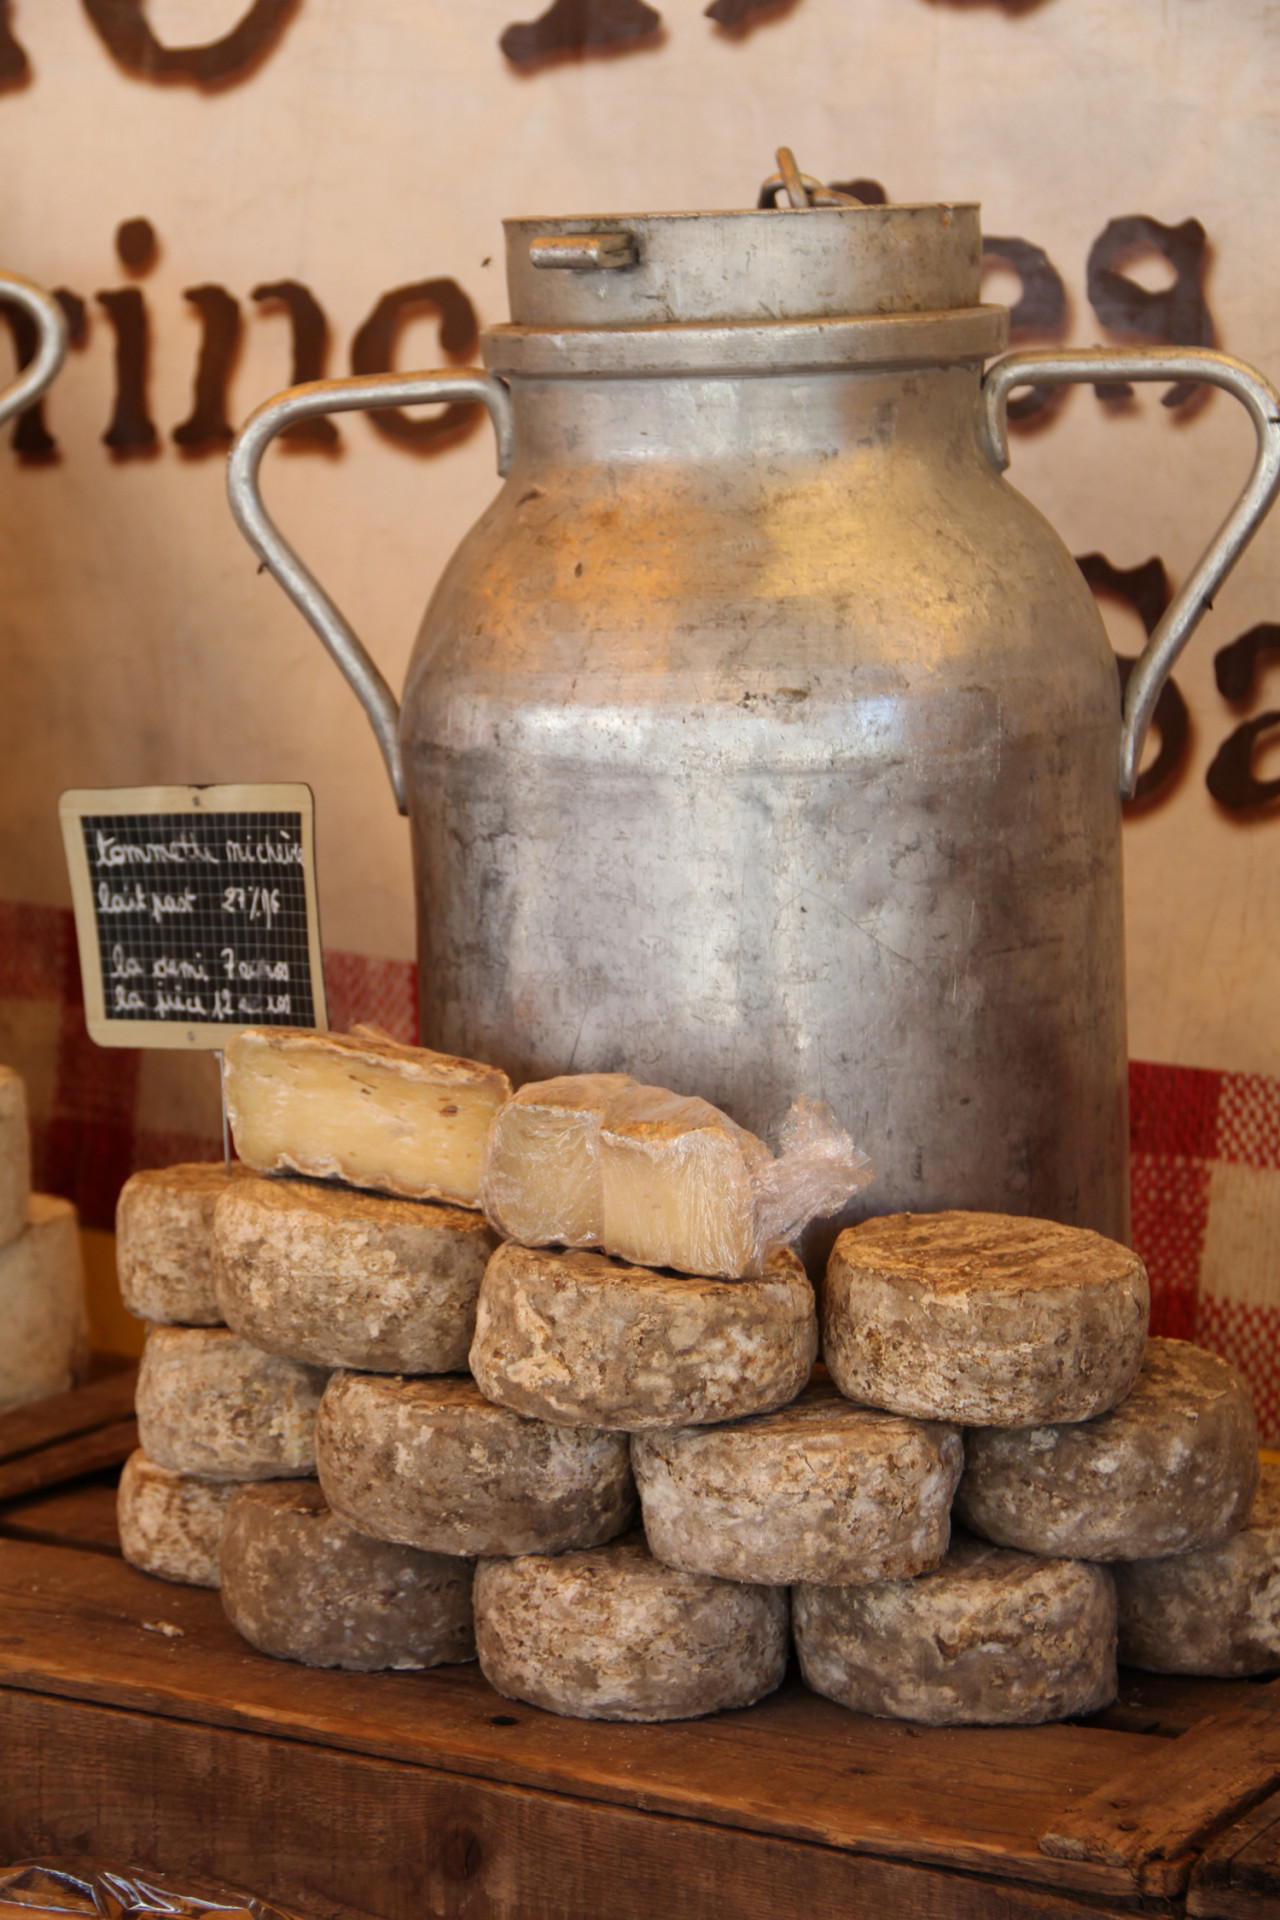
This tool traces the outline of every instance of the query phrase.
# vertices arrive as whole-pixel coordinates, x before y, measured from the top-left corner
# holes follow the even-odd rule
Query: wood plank
[[[1277,1920],[1280,1915],[1280,1795],[1273,1795],[1213,1841],[1195,1865],[1188,1890],[1186,1912],[1196,1920]]]
[[[0,1464],[0,1505],[28,1492],[61,1484],[123,1463],[138,1445],[137,1420],[129,1416],[78,1434],[74,1437],[21,1454]]]
[[[28,1495],[0,1508],[0,1535],[115,1554],[120,1552],[116,1507],[116,1474],[112,1471],[106,1476]]]
[[[1079,1724],[1148,1734],[1167,1739],[1176,1738],[1212,1714],[1252,1703],[1262,1682],[1253,1679],[1221,1680],[1146,1673],[1136,1669],[1121,1668],[1118,1699],[1108,1708]]]
[[[165,1871],[215,1875],[324,1920],[424,1920],[726,1920],[873,1920],[1119,1920],[1120,1908],[1081,1903],[1070,1895],[474,1779],[275,1739],[16,1692],[0,1693],[0,1858],[82,1853]]]
[[[539,1789],[572,1794],[815,1842],[1114,1894],[1132,1892],[1140,1881],[1128,1867],[1048,1860],[1035,1836],[1059,1824],[1069,1806],[1160,1744],[1134,1734],[1059,1725],[1019,1730],[931,1730],[854,1715],[792,1683],[752,1710],[662,1726],[624,1726],[569,1720],[505,1701],[490,1689],[475,1666],[370,1676],[314,1671],[265,1658],[233,1635],[215,1593],[152,1581],[121,1562],[64,1548],[0,1539],[0,1684],[290,1738]]]
[[[132,1416],[138,1367],[131,1365],[85,1386],[45,1398],[0,1415],[0,1463]]]
[[[1280,1785],[1280,1681],[1258,1687],[1252,1701],[1206,1718],[1176,1741],[1160,1743],[1147,1757],[1105,1784],[1042,1833],[1040,1845],[1047,1855],[1064,1860],[1091,1861],[1147,1878],[1158,1863],[1186,1862],[1215,1832],[1228,1825]]]

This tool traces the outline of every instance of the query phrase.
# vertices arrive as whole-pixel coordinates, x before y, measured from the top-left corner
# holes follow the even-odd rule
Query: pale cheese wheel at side
[[[1217,1677],[1240,1677],[1280,1671],[1280,1462],[1262,1461],[1258,1491],[1244,1527],[1224,1543],[1162,1558],[1116,1562],[1112,1569],[1117,1589],[1120,1663],[1156,1672]]]
[[[1029,1551],[1105,1561],[1156,1558],[1222,1543],[1245,1524],[1258,1483],[1257,1433],[1248,1389],[1231,1364],[1184,1341],[1152,1338],[1134,1388],[1120,1405],[1084,1424],[1034,1426],[1011,1432],[971,1432],[966,1439],[966,1469],[956,1496],[957,1519],[987,1539]]]
[[[937,1726],[1035,1724],[1098,1712],[1116,1696],[1116,1593],[1108,1570],[1087,1563],[1022,1555],[957,1533],[940,1567],[913,1579],[863,1586],[798,1585],[793,1591],[793,1630],[803,1678],[811,1689],[856,1711]]]
[[[25,1086],[22,1076],[9,1066],[0,1065],[0,1247],[20,1236],[28,1224],[31,1189],[31,1162],[30,1135]]]
[[[229,1170],[220,1162],[182,1164],[136,1172],[124,1183],[116,1208],[116,1256],[121,1296],[128,1311],[151,1323],[186,1326],[216,1326],[224,1319],[216,1298],[211,1245],[216,1202],[242,1178],[245,1169],[235,1161]]]
[[[177,1471],[223,1480],[260,1480],[311,1474],[315,1471],[314,1426],[327,1375],[320,1369],[262,1352],[228,1328],[154,1327],[147,1337],[135,1397],[141,1447],[154,1462]]]
[[[316,1481],[301,1480],[239,1486],[230,1498],[221,1543],[221,1587],[224,1612],[238,1633],[263,1653],[315,1667],[360,1671],[421,1669],[475,1658],[472,1606],[473,1562],[379,1541],[357,1532],[331,1512]]]
[[[949,1419],[967,1426],[1015,1427],[1087,1419],[1116,1404],[1128,1391],[1141,1365],[1150,1309],[1145,1267],[1131,1250],[1090,1231],[1041,1220],[952,1210],[932,1215],[899,1214],[869,1220],[838,1235],[827,1267],[822,1310],[823,1357],[839,1389],[857,1402],[923,1418]]]
[[[139,1448],[126,1460],[117,1489],[117,1523],[124,1560],[147,1574],[174,1582],[209,1588],[219,1586],[219,1547],[225,1509],[236,1482],[209,1479],[160,1467]]]
[[[742,1585],[666,1568],[650,1554],[640,1534],[592,1550],[481,1561],[475,1579],[476,1646],[483,1673],[498,1692],[562,1715],[603,1720],[651,1722],[690,1718],[749,1705],[775,1689],[784,1677],[788,1651],[788,1597],[784,1588]]]
[[[553,1552],[604,1542],[627,1528],[635,1513],[635,1498],[626,1435],[582,1428],[570,1429],[523,1417],[488,1402],[472,1379],[454,1376],[416,1379],[336,1372],[326,1390],[316,1428],[317,1470],[331,1509],[351,1525],[374,1536],[438,1553],[473,1556]]]
[[[809,1377],[818,1346],[814,1295],[798,1257],[785,1247],[772,1248],[761,1278],[731,1281],[676,1275],[628,1265],[595,1252],[558,1253],[506,1243],[492,1255],[481,1287],[470,1367],[485,1396],[515,1412],[564,1426],[595,1426],[630,1431],[716,1422],[781,1406],[795,1398]]]
[[[323,1366],[418,1375],[466,1370],[480,1283],[497,1237],[480,1213],[430,1202],[411,1201],[298,1179],[249,1176],[235,1183],[218,1201],[213,1228],[213,1251],[218,1307],[227,1323],[262,1349]]]
[[[75,1207],[60,1197],[35,1193],[30,1196],[27,1225],[18,1236],[0,1249],[0,1412],[73,1388],[83,1376],[88,1361],[89,1335],[81,1250]]]
[[[671,1566],[728,1579],[770,1585],[867,1583],[912,1576],[937,1565],[948,1548],[952,1498],[963,1467],[963,1442],[957,1428],[854,1407],[825,1382],[814,1382],[795,1403],[780,1410],[724,1425],[634,1435],[631,1452],[648,1542],[656,1558]]]

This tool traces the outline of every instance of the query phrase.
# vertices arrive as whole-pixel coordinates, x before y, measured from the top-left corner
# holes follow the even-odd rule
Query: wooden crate
[[[496,1696],[473,1665],[417,1674],[347,1675],[274,1662],[249,1649],[227,1626],[216,1594],[153,1581],[124,1565],[115,1542],[113,1489],[99,1461],[120,1411],[109,1392],[72,1434],[54,1432],[6,1457],[6,1421],[0,1421],[0,1859],[92,1853],[107,1861],[220,1875],[322,1919],[500,1915],[513,1920],[839,1920],[1083,1920],[1138,1910],[1229,1917],[1278,1913],[1280,1785],[1280,1684],[1173,1681],[1127,1674],[1118,1705],[1088,1723],[1018,1730],[930,1730],[849,1714],[792,1681],[751,1710],[666,1726],[634,1727],[564,1720]],[[37,1457],[80,1440],[94,1473],[68,1486]]]

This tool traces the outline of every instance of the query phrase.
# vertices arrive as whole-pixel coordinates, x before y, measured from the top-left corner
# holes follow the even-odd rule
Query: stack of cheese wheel
[[[0,1412],[71,1388],[82,1377],[88,1358],[88,1328],[77,1218],[70,1201],[31,1191],[30,1141],[24,1082],[16,1071],[0,1065]]]
[[[668,1720],[749,1704],[781,1681],[788,1651],[788,1588],[800,1578],[839,1579],[914,1573],[941,1557],[962,1454],[954,1429],[852,1410],[829,1387],[808,1385],[818,1344],[813,1293],[798,1257],[769,1238],[771,1196],[798,1179],[798,1157],[779,1159],[713,1107],[615,1074],[567,1077],[526,1086],[498,1112],[486,1151],[482,1198],[506,1241],[490,1259],[481,1290],[470,1366],[479,1390],[496,1405],[570,1433],[588,1427],[627,1438],[643,1509],[643,1529],[595,1549],[485,1557],[476,1576],[476,1623],[480,1664],[499,1691],[564,1714],[624,1720]]]
[[[824,1353],[833,1382],[851,1399],[919,1417],[947,1418],[965,1428],[965,1469],[954,1508],[962,1527],[941,1567],[922,1578],[854,1590],[805,1586],[795,1594],[794,1625],[802,1669],[809,1685],[853,1707],[937,1723],[1034,1721],[1096,1711],[1114,1695],[1120,1589],[1119,1657],[1159,1665],[1139,1649],[1153,1635],[1152,1572],[1178,1555],[1193,1575],[1168,1611],[1181,1616],[1205,1552],[1237,1535],[1241,1590],[1262,1546],[1243,1533],[1258,1479],[1256,1432],[1245,1384],[1227,1363],[1182,1342],[1148,1338],[1149,1297],[1145,1271],[1131,1251],[1091,1233],[1041,1221],[957,1212],[871,1220],[838,1236],[824,1291]]]

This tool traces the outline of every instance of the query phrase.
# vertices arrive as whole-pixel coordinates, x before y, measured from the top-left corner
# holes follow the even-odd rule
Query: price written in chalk
[[[90,1033],[102,1044],[220,1047],[229,1029],[256,1024],[322,1027],[326,1024],[315,902],[311,795],[303,786],[78,792],[62,796],[61,811],[73,887]]]

